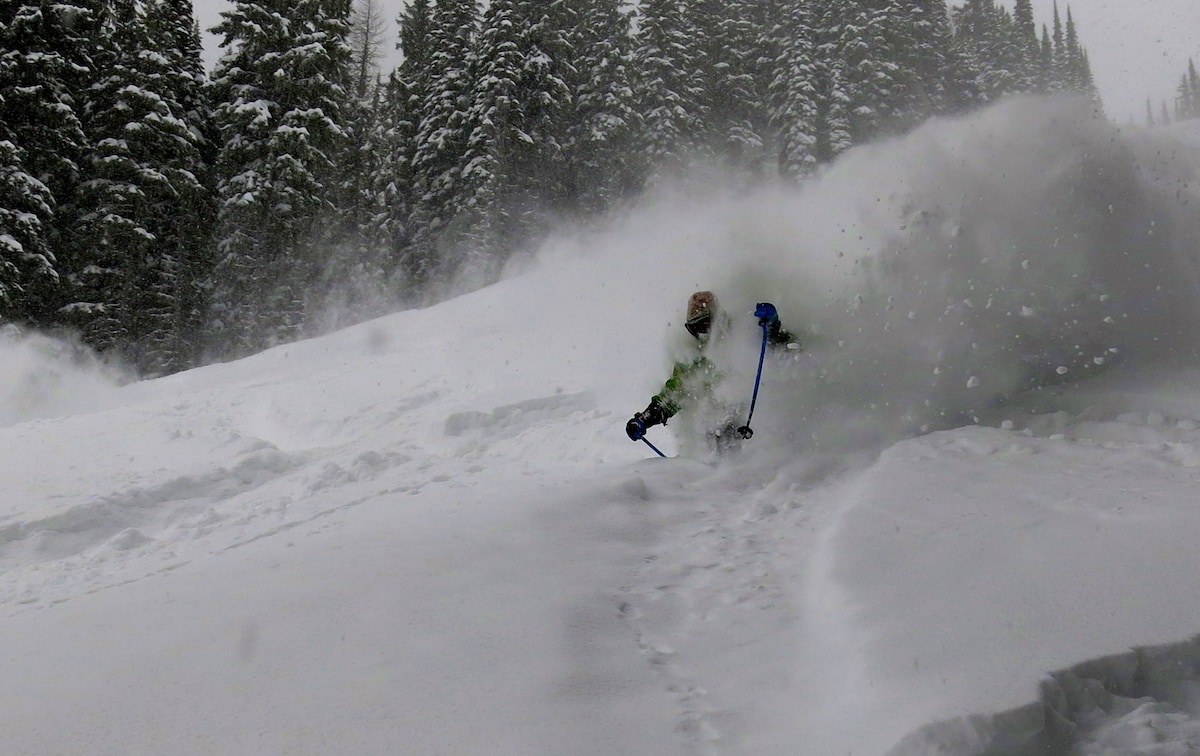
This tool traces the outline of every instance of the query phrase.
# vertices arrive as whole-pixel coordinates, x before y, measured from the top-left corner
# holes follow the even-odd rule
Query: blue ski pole
[[[644,443],[662,458],[666,458],[666,455],[662,452],[655,446],[644,436],[642,436],[641,439]]]
[[[760,325],[763,332],[763,336],[757,372],[748,418],[746,424],[738,429],[738,434],[744,439],[749,440],[753,435],[753,431],[750,426],[760,386],[763,367],[768,341],[768,324],[765,319],[760,319]]]
[[[646,437],[646,424],[640,412],[634,418],[630,420],[626,427],[626,432],[630,439],[635,441],[639,440],[642,441],[657,454],[661,457],[666,458],[666,455],[650,442]]]

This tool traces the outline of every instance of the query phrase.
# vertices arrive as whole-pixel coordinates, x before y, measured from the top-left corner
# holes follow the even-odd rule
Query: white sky
[[[1156,118],[1163,100],[1172,106],[1176,86],[1190,57],[1200,58],[1200,0],[1075,0],[1069,3],[1075,15],[1081,40],[1089,52],[1094,75],[1110,116],[1122,124],[1133,117],[1137,123],[1143,123],[1146,97],[1153,99]],[[230,5],[228,0],[195,0],[195,10],[203,30],[219,21],[219,12]],[[1038,22],[1050,25],[1053,0],[1033,0]],[[389,23],[398,15],[403,3],[398,0],[381,2]],[[1061,0],[1060,9],[1065,23],[1067,0]],[[217,57],[216,49],[210,49],[208,56],[210,63]],[[217,41],[209,36],[205,42],[215,48]],[[1003,0],[1010,8],[1013,0]]]
[[[1200,60],[1200,0],[1073,0],[1070,4],[1079,32],[1081,42],[1088,50],[1094,75],[1110,117],[1123,124],[1132,116],[1138,124],[1143,123],[1146,97],[1151,97],[1157,119],[1161,101],[1167,100],[1172,112],[1176,87],[1190,57]],[[1051,25],[1054,0],[1032,0],[1038,22]],[[1060,12],[1065,23],[1067,1],[1059,0]],[[1013,0],[1003,0],[1010,8]]]

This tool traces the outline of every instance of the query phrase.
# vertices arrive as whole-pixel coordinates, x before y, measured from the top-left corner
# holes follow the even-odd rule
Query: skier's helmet
[[[715,295],[710,291],[700,291],[691,295],[688,301],[685,327],[692,336],[698,339],[710,331],[713,319],[717,310],[717,301]]]

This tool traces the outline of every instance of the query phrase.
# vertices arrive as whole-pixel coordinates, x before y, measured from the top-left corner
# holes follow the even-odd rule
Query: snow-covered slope
[[[1200,379],[1196,357],[1197,151],[1169,133],[1119,133],[1075,103],[1013,101],[972,119],[933,123],[906,139],[853,152],[807,189],[664,191],[602,230],[561,237],[497,285],[422,311],[407,312],[231,363],[128,386],[59,343],[7,333],[0,337],[0,694],[5,753],[673,754],[1194,753],[1200,745],[1200,601],[1192,587],[1199,555]],[[802,356],[767,366],[752,441],[734,458],[657,458],[622,429],[664,378],[688,292],[714,288],[738,323],[723,393],[748,400],[758,354],[753,302],[770,299],[810,346]],[[652,439],[671,455],[680,448],[669,429],[653,428]]]

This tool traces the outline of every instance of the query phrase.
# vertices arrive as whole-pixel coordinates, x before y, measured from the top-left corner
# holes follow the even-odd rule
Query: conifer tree
[[[408,92],[397,71],[393,70],[385,81],[375,87],[375,99],[371,106],[364,151],[369,153],[371,164],[365,177],[367,218],[362,232],[366,246],[376,251],[381,281],[396,298],[403,288],[395,279],[407,232],[407,217],[411,202],[410,188],[412,132],[410,115],[407,108]]]
[[[332,200],[336,186],[335,166],[345,143],[349,49],[346,43],[348,5],[334,0],[306,0],[285,4],[238,0],[216,28],[227,51],[215,69],[212,87],[216,122],[220,128],[218,246],[212,307],[213,329],[222,339],[221,349],[241,354],[298,337],[304,325],[305,292],[321,268],[322,230],[333,213]]]
[[[848,25],[847,16],[854,8],[838,0],[815,0],[815,32],[817,51],[815,77],[817,92],[816,153],[820,162],[829,162],[853,145],[852,124],[853,99],[851,95],[847,60],[843,52],[844,28]]]
[[[643,118],[642,151],[649,163],[648,179],[651,183],[677,172],[699,151],[703,140],[704,112],[702,108],[702,90],[696,63],[696,52],[685,5],[678,0],[644,0],[639,9],[637,44],[634,54],[636,75],[635,84],[635,101]]]
[[[1100,96],[1095,85],[1087,52],[1079,41],[1077,28],[1071,8],[1068,5],[1062,52],[1058,56],[1058,69],[1056,76],[1058,83],[1056,90],[1085,96],[1095,102],[1097,107],[1101,107]]]
[[[451,272],[467,271],[477,284],[490,280],[508,256],[547,227],[545,212],[570,209],[566,192],[565,125],[574,118],[573,83],[578,75],[571,58],[571,35],[577,23],[572,9],[559,0],[493,0],[485,14],[476,51],[469,137],[462,176],[468,192],[442,264]]]
[[[401,212],[407,208],[396,192],[395,124],[403,115],[396,108],[395,72],[384,85],[379,81],[378,68],[383,40],[383,15],[377,0],[354,0],[350,5],[347,41],[350,53],[347,69],[349,96],[341,108],[345,142],[338,152],[329,181],[329,213],[320,235],[324,246],[308,294],[307,331],[323,331],[343,327],[383,313],[397,302],[389,281],[396,260],[398,239],[394,236],[392,207]]]
[[[1177,93],[1175,105],[1176,120],[1188,120],[1194,117],[1194,95],[1186,72],[1181,78],[1177,88]]]
[[[63,310],[89,343],[100,350],[116,352],[142,368],[157,372],[170,352],[173,307],[172,288],[176,273],[172,259],[159,257],[154,232],[147,228],[163,197],[171,190],[169,179],[159,167],[165,139],[178,140],[180,123],[156,94],[141,85],[148,78],[141,66],[148,42],[140,16],[130,0],[114,0],[102,21],[101,47],[93,54],[102,75],[87,93],[82,119],[89,146],[81,164],[82,184],[71,206],[75,217],[71,300]],[[162,126],[177,131],[159,139]]]
[[[1048,91],[1052,92],[1063,91],[1068,86],[1063,73],[1066,67],[1066,59],[1067,55],[1061,18],[1056,0],[1053,1],[1053,30],[1052,37],[1053,59],[1049,75],[1049,84]]]
[[[956,112],[965,107],[970,98],[969,86],[961,72],[962,66],[955,56],[949,14],[944,0],[902,0],[897,5],[896,14],[904,31],[905,48],[900,59],[901,70],[906,74],[906,101],[897,109],[898,123],[904,127],[912,127],[929,116]]]
[[[467,191],[461,179],[469,134],[468,108],[472,92],[471,70],[474,40],[479,18],[478,0],[438,0],[430,15],[428,81],[417,119],[412,163],[413,207],[409,216],[412,234],[401,258],[401,268],[406,284],[418,292],[427,291],[443,268],[440,257],[450,254],[447,248],[452,236],[450,226]]]
[[[578,211],[595,214],[630,196],[640,188],[645,169],[635,151],[635,139],[641,128],[641,117],[635,107],[632,81],[631,34],[629,17],[622,9],[622,0],[585,0],[573,44],[576,51],[578,77],[574,89],[574,116],[567,125],[564,150],[570,162],[564,179],[567,191],[574,198]]]
[[[719,161],[750,175],[761,173],[774,140],[770,134],[767,95],[772,75],[770,65],[778,54],[768,47],[773,40],[769,28],[775,4],[752,0],[692,0],[686,19],[694,27],[691,33],[696,51],[693,64],[701,74],[697,81],[698,110],[702,115],[700,139],[706,151]]]
[[[378,0],[354,0],[351,9],[348,43],[351,49],[350,67],[353,73],[352,93],[360,101],[367,101],[369,88],[378,77],[384,37],[384,16]]]
[[[86,143],[79,117],[80,94],[94,70],[89,53],[93,46],[88,38],[95,17],[87,7],[66,1],[42,0],[38,2],[0,2],[0,142],[6,143],[0,168],[5,177],[3,216],[7,227],[0,255],[6,271],[10,318],[40,326],[55,326],[60,320],[59,308],[68,301],[69,272],[79,264],[55,252],[68,240],[71,221],[64,207],[73,197],[79,181],[79,165]]]
[[[1055,90],[1055,56],[1053,42],[1047,27],[1043,25],[1038,57],[1035,84],[1035,91],[1045,94]]]
[[[779,135],[777,167],[780,176],[791,179],[798,179],[815,172],[819,160],[816,149],[817,135],[818,92],[815,81],[817,48],[812,7],[807,0],[788,0],[779,10],[779,16],[773,35],[777,45],[777,54],[773,67],[774,74],[770,86],[770,118]]]
[[[1177,114],[1177,120],[1184,120],[1200,118],[1200,79],[1193,59],[1189,59],[1187,72],[1182,75],[1177,91],[1176,108]]]
[[[399,31],[398,47],[403,53],[402,71],[409,75],[414,75],[418,72],[427,71],[431,60],[433,39],[431,35],[433,21],[432,17],[431,0],[410,0],[400,14],[397,20]]]
[[[845,58],[851,102],[851,121],[855,142],[873,139],[879,135],[900,133],[916,125],[932,114],[951,111],[968,93],[969,87],[962,79],[953,48],[948,15],[943,0],[888,0],[884,2],[859,4],[856,22],[845,28]]]
[[[369,149],[376,153],[375,170],[369,181],[375,208],[369,223],[368,239],[381,251],[385,276],[392,290],[400,292],[413,288],[405,283],[401,260],[411,236],[409,217],[416,202],[414,183],[414,163],[419,122],[431,81],[432,49],[430,37],[432,14],[430,0],[410,0],[398,18],[399,37],[398,46],[403,56],[400,66],[390,74],[377,97]]]
[[[888,3],[851,2],[839,4],[835,52],[845,73],[845,88],[850,139],[855,144],[871,141],[889,127],[895,105],[904,98],[900,61],[903,31],[899,28],[901,20]]]
[[[1061,65],[1060,79],[1063,83],[1063,89],[1068,92],[1077,93],[1084,91],[1084,83],[1082,79],[1082,67],[1081,52],[1072,12],[1068,5]]]
[[[1016,0],[1013,15],[1020,59],[1020,78],[1023,91],[1032,92],[1041,92],[1043,83],[1040,68],[1041,50],[1032,8],[1032,0]]]
[[[969,0],[962,6],[955,9],[955,45],[977,75],[978,90],[984,101],[991,102],[1011,93],[1030,90],[1032,84],[1025,75],[1026,71],[1024,49],[1015,23],[1008,11],[993,0]]]
[[[170,158],[171,165],[181,172],[182,185],[176,202],[180,209],[174,220],[159,231],[161,248],[175,250],[179,275],[175,294],[177,307],[177,344],[171,369],[180,369],[197,364],[203,348],[210,280],[215,262],[214,229],[216,218],[216,194],[214,166],[217,153],[217,132],[213,124],[212,109],[206,95],[207,76],[202,56],[202,43],[191,0],[150,0],[146,6],[144,22],[153,47],[164,59],[156,76],[160,76],[165,99],[174,114],[186,124],[189,148],[181,149]],[[189,173],[196,183],[187,181]]]
[[[470,94],[471,108],[467,121],[469,134],[463,159],[463,198],[453,236],[445,235],[446,248],[438,263],[445,273],[460,270],[466,263],[483,264],[489,248],[500,244],[507,232],[509,208],[500,204],[518,191],[514,151],[519,148],[517,141],[522,106],[531,99],[536,99],[536,93],[522,91],[522,78],[525,56],[520,35],[532,21],[525,12],[530,9],[520,0],[492,0],[484,14],[471,79],[476,84]]]
[[[43,312],[47,309],[38,296],[55,286],[58,278],[54,257],[47,239],[47,227],[53,216],[52,198],[47,187],[24,169],[22,153],[10,139],[0,138],[0,321],[32,321],[35,313]],[[0,60],[0,81],[4,63]],[[3,108],[3,95],[0,95],[0,108]]]
[[[391,184],[380,184],[382,174],[392,161],[391,129],[385,120],[389,113],[386,86],[374,83],[364,88],[369,100],[354,99],[346,104],[344,118],[347,144],[335,166],[331,212],[322,234],[325,244],[321,263],[315,272],[316,277],[308,292],[309,310],[306,322],[307,330],[325,331],[350,325],[381,314],[395,302],[388,280],[395,253],[393,240],[388,237],[390,220],[384,203],[392,197]],[[355,88],[360,71],[356,60],[351,68]]]
[[[1187,78],[1187,87],[1190,93],[1192,105],[1192,117],[1200,117],[1200,79],[1193,59],[1189,59]]]
[[[198,302],[194,276],[203,272],[211,226],[211,194],[202,182],[207,173],[202,132],[196,128],[195,116],[182,101],[198,96],[198,47],[189,3],[153,2],[141,13],[131,0],[115,0],[103,24],[103,44],[95,54],[102,75],[88,91],[83,120],[90,144],[83,170],[85,179],[74,203],[77,257],[87,264],[73,272],[73,301],[64,309],[92,346],[118,354],[146,375],[186,368],[192,360]]]

